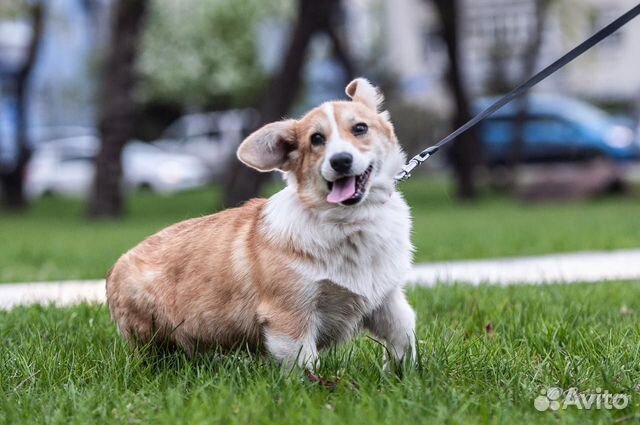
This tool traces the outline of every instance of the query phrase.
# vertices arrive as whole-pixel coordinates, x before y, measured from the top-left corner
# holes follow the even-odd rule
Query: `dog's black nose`
[[[353,156],[349,153],[345,152],[341,152],[333,155],[330,159],[330,164],[332,168],[336,171],[340,173],[346,173],[350,171],[353,161]]]

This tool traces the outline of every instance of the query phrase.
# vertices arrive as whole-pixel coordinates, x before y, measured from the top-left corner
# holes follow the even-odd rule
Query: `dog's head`
[[[387,200],[394,188],[394,174],[398,172],[403,164],[405,157],[399,145],[387,113],[379,110],[384,97],[366,79],[358,78],[347,85],[346,93],[353,100],[328,102],[314,109],[298,120],[289,119],[266,125],[249,136],[240,146],[237,153],[242,162],[260,171],[280,170],[286,173],[289,184],[294,185],[303,204],[308,207],[348,207]]]

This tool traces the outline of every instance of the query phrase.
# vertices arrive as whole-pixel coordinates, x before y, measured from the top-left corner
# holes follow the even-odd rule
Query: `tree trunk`
[[[125,145],[131,138],[135,119],[135,106],[132,96],[133,89],[136,81],[135,67],[148,4],[148,0],[117,0],[112,17],[111,26],[110,45],[103,71],[100,104],[99,130],[101,137],[101,148],[96,160],[96,173],[93,190],[88,207],[88,216],[96,218],[113,218],[121,216],[124,210],[122,152]]]
[[[446,46],[449,63],[447,74],[447,81],[454,98],[455,108],[453,123],[454,128],[461,126],[471,118],[469,100],[464,85],[458,56],[460,43],[458,30],[461,23],[460,8],[460,0],[432,0],[440,16],[442,27],[442,36]],[[477,197],[477,191],[474,178],[476,169],[481,153],[481,148],[472,129],[460,136],[453,144],[450,149],[450,156],[456,180],[457,196],[461,199],[471,199]]]
[[[270,122],[282,119],[289,111],[299,91],[302,80],[302,72],[308,47],[314,34],[320,31],[327,31],[334,24],[332,19],[337,12],[341,0],[299,0],[297,20],[293,30],[290,43],[281,66],[279,70],[268,87],[260,107],[261,126]],[[234,158],[234,163],[230,167],[225,186],[223,206],[228,207],[236,206],[251,198],[259,195],[266,182],[270,180],[271,174],[261,173],[249,168]]]
[[[6,173],[0,174],[0,183],[2,187],[3,207],[10,209],[20,209],[26,206],[24,191],[24,178],[27,165],[31,155],[31,149],[28,132],[29,125],[28,120],[28,92],[31,74],[36,62],[44,28],[44,8],[42,3],[35,3],[31,10],[31,16],[32,36],[28,46],[25,60],[15,77],[14,86],[17,112],[16,119],[16,143],[17,152],[15,166]]]
[[[543,36],[545,28],[547,7],[549,0],[534,0],[535,12],[535,24],[530,35],[527,44],[524,49],[521,61],[522,65],[521,80],[523,81],[534,74],[536,66],[543,40]],[[510,186],[513,187],[517,180],[517,167],[521,160],[525,142],[528,102],[528,92],[516,100],[516,105],[517,111],[514,122],[514,136],[508,159],[507,167],[509,171]]]
[[[342,66],[348,79],[347,84],[356,77],[356,66],[352,56],[345,42],[344,38],[340,36],[338,29],[334,26],[330,26],[327,29],[327,34],[331,41],[333,49],[333,54],[335,58]]]

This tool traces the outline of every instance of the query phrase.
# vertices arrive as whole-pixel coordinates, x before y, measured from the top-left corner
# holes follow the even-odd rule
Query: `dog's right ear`
[[[384,97],[377,87],[373,86],[366,78],[356,78],[347,85],[345,92],[353,101],[359,102],[367,106],[371,109],[377,112],[379,111],[384,101]]]
[[[296,120],[285,120],[266,125],[251,134],[242,142],[237,151],[237,156],[240,161],[256,170],[265,172],[275,170],[288,171],[290,168],[290,153],[297,148],[297,142],[295,128]]]

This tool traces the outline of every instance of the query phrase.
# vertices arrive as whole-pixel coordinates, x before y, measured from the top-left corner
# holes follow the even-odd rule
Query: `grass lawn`
[[[636,423],[640,417],[640,394],[635,389],[640,382],[640,282],[562,286],[481,287],[457,286],[410,290],[410,300],[418,312],[419,366],[404,373],[403,379],[381,372],[382,347],[366,337],[323,356],[319,374],[338,383],[334,391],[308,381],[296,373],[286,376],[271,360],[242,352],[227,356],[211,354],[188,360],[183,354],[130,350],[119,338],[105,308],[83,305],[71,308],[24,307],[0,314],[0,424],[33,423],[64,424],[110,423],[153,424],[304,424],[309,423],[372,424],[459,424]],[[557,412],[534,410],[533,401],[547,387],[576,388],[585,393],[596,388],[631,396],[630,406],[623,410],[579,410],[573,406]]]
[[[319,375],[337,383],[335,391],[307,381],[300,373],[284,374],[270,359],[241,352],[223,356],[213,353],[190,359],[182,354],[129,349],[118,336],[105,307],[81,305],[72,308],[22,307],[0,314],[0,424],[26,423],[259,424],[349,423],[358,424],[462,423],[631,423],[640,420],[640,328],[640,282],[585,285],[498,287],[443,286],[410,290],[411,301],[418,313],[419,365],[406,371],[402,378],[381,371],[382,347],[366,337],[323,355]],[[413,210],[417,261],[443,260],[536,254],[577,250],[640,247],[640,201],[636,198],[612,198],[580,203],[529,205],[491,195],[474,204],[458,204],[448,196],[445,185],[439,180],[413,180],[401,186]],[[129,201],[130,213],[122,221],[93,223],[83,219],[83,202],[46,198],[22,215],[0,215],[0,282],[102,277],[120,254],[148,235],[173,222],[209,213],[218,200],[216,189],[205,189],[162,198],[149,194],[137,194]],[[599,389],[630,395],[632,404],[624,410],[580,410],[574,407],[556,412],[538,412],[532,403],[544,388],[576,388],[585,393]]]
[[[401,185],[412,208],[415,223],[414,234],[417,261],[428,261],[537,254],[578,250],[627,248],[640,246],[640,201],[639,197],[605,199],[597,201],[560,204],[531,205],[496,196],[486,196],[476,204],[460,204],[451,199],[442,180],[415,179]],[[211,188],[161,198],[150,194],[137,194],[130,200],[128,217],[118,222],[91,223],[83,217],[83,202],[63,199],[46,199],[36,203],[26,214],[14,215],[0,213],[0,282],[89,278],[100,278],[123,252],[147,236],[167,225],[186,218],[208,214],[218,202],[218,191]]]

